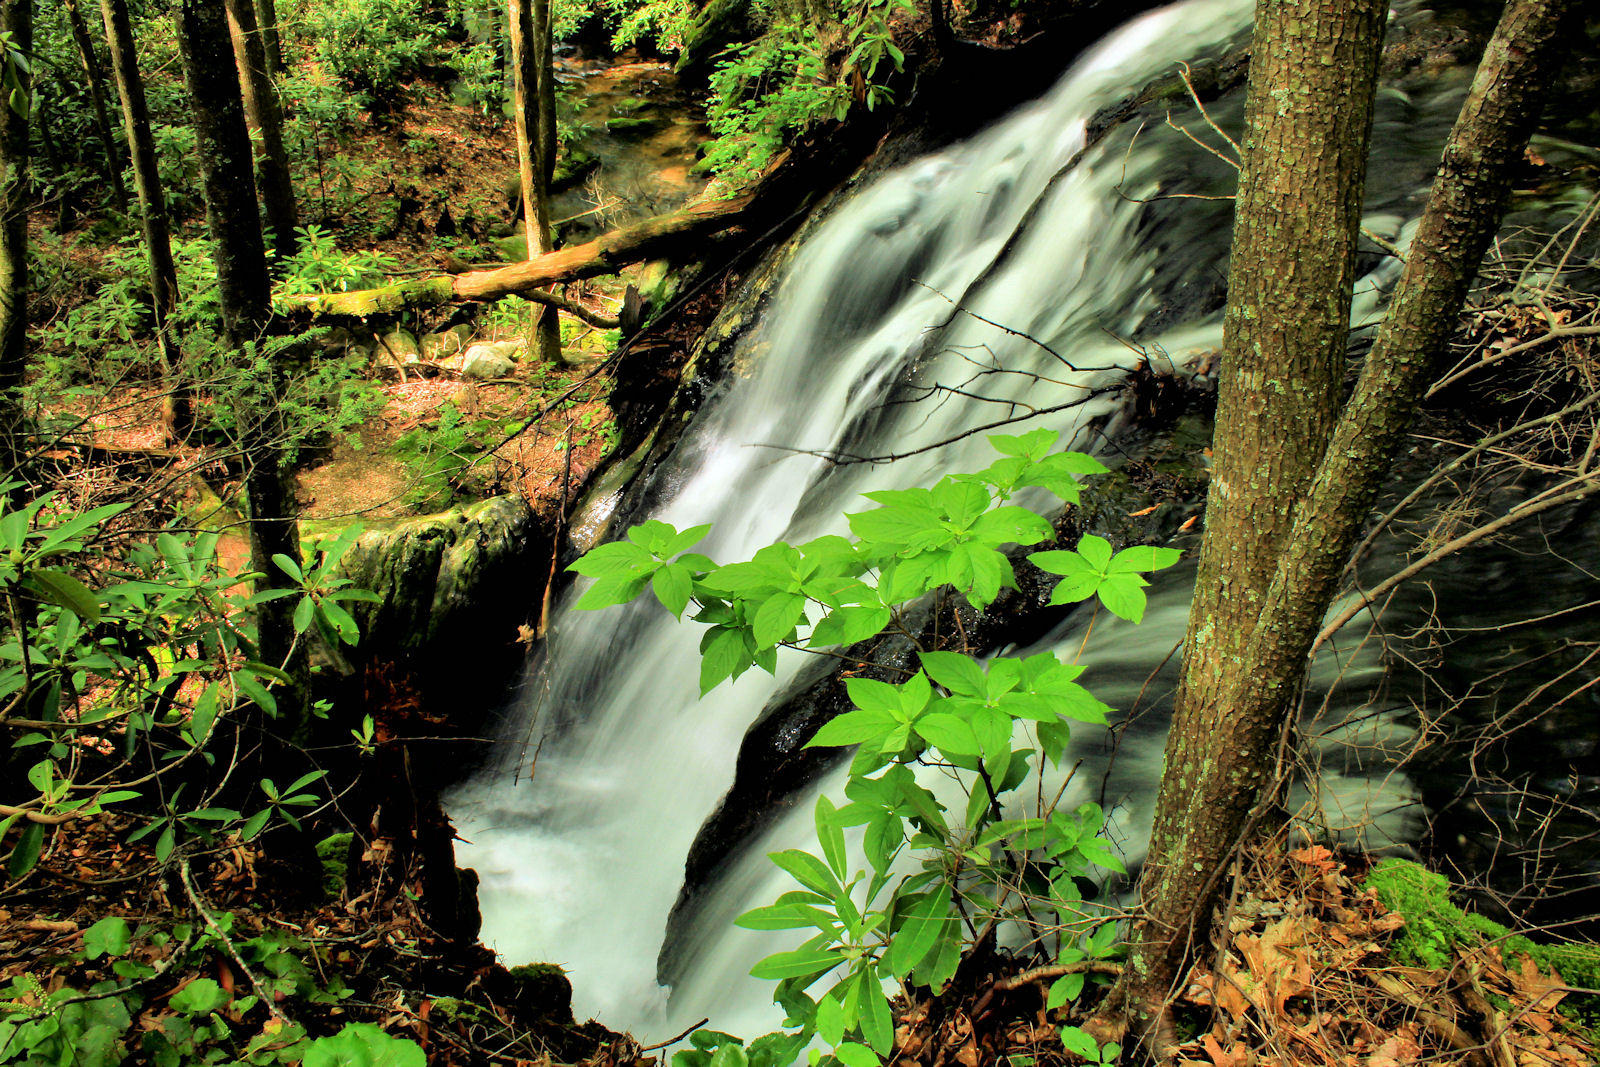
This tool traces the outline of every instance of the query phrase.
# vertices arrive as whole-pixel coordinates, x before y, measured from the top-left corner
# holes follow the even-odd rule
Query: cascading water
[[[1189,0],[1135,20],[1082,58],[1051,93],[969,141],[882,175],[849,198],[802,246],[743,360],[750,368],[707,403],[658,474],[656,517],[679,526],[715,524],[699,551],[732,562],[777,539],[797,541],[844,529],[843,512],[861,491],[934,483],[943,472],[984,467],[992,453],[980,434],[886,465],[834,466],[813,454],[911,453],[1009,415],[1052,408],[1028,423],[1077,433],[1097,420],[1117,421],[1115,398],[1101,394],[1142,357],[1116,338],[1138,337],[1145,350],[1179,362],[1220,344],[1215,308],[1182,311],[1194,293],[1215,293],[1229,239],[1227,208],[1209,200],[1137,201],[1177,182],[1188,191],[1227,192],[1226,168],[1175,134],[1122,132],[1086,149],[1090,118],[1180,61],[1215,51],[1247,24],[1247,0]],[[743,733],[805,657],[780,656],[776,679],[756,671],[699,699],[697,627],[672,621],[654,602],[594,613],[557,609],[543,663],[528,687],[526,717],[509,732],[543,739],[532,778],[491,766],[449,801],[461,837],[458,861],[479,871],[485,940],[512,963],[535,960],[565,964],[573,978],[576,1011],[643,1036],[665,1035],[704,1015],[731,1032],[758,1033],[777,1022],[767,985],[746,977],[751,961],[782,946],[728,926],[730,915],[778,892],[760,857],[734,864],[679,949],[693,960],[671,997],[657,982],[657,962],[694,834],[728,788]],[[1391,164],[1374,167],[1370,225],[1395,235],[1441,141],[1449,104],[1387,100],[1388,135],[1377,138]],[[1137,641],[1160,661],[1180,630],[1188,588],[1168,581]],[[1144,754],[1119,765],[1152,792],[1161,728],[1136,730]],[[768,826],[766,839],[802,845],[809,835],[808,803]],[[1128,803],[1121,826],[1134,855],[1149,814]],[[1084,660],[1127,658],[1128,631],[1117,646],[1089,647]],[[1358,318],[1376,306],[1379,277],[1358,290]]]

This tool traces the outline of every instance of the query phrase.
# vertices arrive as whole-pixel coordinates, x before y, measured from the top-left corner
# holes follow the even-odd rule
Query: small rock
[[[380,349],[386,350],[391,359],[395,362],[403,364],[408,362],[408,357],[413,357],[412,362],[421,357],[421,351],[415,336],[403,328],[396,329],[380,337]]]
[[[467,349],[462,360],[461,374],[464,378],[484,380],[509,377],[515,368],[513,357],[521,348],[521,341],[511,341],[476,343]]]
[[[430,361],[437,361],[461,351],[465,346],[465,337],[453,329],[442,333],[429,333],[422,337],[420,344],[421,356]]]

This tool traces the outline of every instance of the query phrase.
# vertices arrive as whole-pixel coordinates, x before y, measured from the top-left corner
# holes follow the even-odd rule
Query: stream
[[[650,515],[681,527],[714,523],[699,551],[729,563],[768,543],[842,532],[859,492],[931,484],[946,472],[983,468],[993,455],[981,434],[917,453],[1014,410],[1059,408],[1021,425],[1056,427],[1087,451],[1103,450],[1126,421],[1111,390],[1142,357],[1198,370],[1221,345],[1220,291],[1232,232],[1227,203],[1162,194],[1226,195],[1233,183],[1230,168],[1172,128],[1118,129],[1086,149],[1091,117],[1181,62],[1219,54],[1247,28],[1248,0],[1187,0],[1136,19],[1083,55],[1051,92],[965,141],[861,182],[805,240],[736,365],[653,476]],[[768,983],[747,977],[754,960],[787,946],[781,936],[733,929],[732,916],[789,888],[764,852],[811,844],[810,812],[817,788],[839,793],[838,771],[766,821],[757,844],[725,859],[690,916],[668,920],[683,890],[685,860],[702,824],[728,790],[744,733],[796,675],[805,654],[780,655],[775,678],[756,671],[698,698],[699,627],[675,622],[653,600],[597,613],[556,609],[550,635],[504,728],[510,759],[484,768],[449,799],[461,864],[479,872],[484,940],[510,963],[547,960],[570,971],[576,1012],[652,1042],[707,1016],[716,1029],[753,1037],[781,1021]],[[1193,575],[1191,563],[1160,576],[1141,627],[1100,625],[1085,641],[1084,618],[1073,616],[1029,650],[1059,649],[1089,666],[1083,682],[1124,715],[1104,731],[1077,729],[1073,757],[1083,762],[1066,803],[1104,796],[1113,842],[1132,864],[1143,856],[1177,660]],[[1411,736],[1407,717],[1370,702],[1386,668],[1355,625],[1313,667],[1309,751],[1324,758],[1308,796],[1330,828],[1363,832],[1366,846],[1402,848],[1419,833],[1415,787],[1393,771],[1392,752]],[[1365,225],[1403,243],[1466,85],[1466,71],[1437,76],[1424,100],[1387,89],[1381,97]],[[1356,292],[1355,323],[1370,323],[1396,268],[1375,256]],[[831,465],[815,454],[915,454],[894,463]],[[1220,101],[1212,115],[1236,127],[1239,101]],[[1207,135],[1200,118],[1187,110],[1173,118]]]

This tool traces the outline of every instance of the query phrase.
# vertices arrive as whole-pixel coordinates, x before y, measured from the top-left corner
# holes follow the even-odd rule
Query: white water
[[[1111,336],[1130,336],[1155,305],[1147,294],[1158,269],[1156,247],[1137,228],[1144,208],[1126,197],[1149,194],[1173,163],[1149,145],[1111,138],[1051,187],[1051,178],[1084,147],[1086,123],[1096,111],[1186,58],[1207,54],[1246,23],[1248,0],[1190,0],[1137,20],[1090,51],[1050,94],[971,140],[885,174],[855,194],[805,242],[747,356],[752,370],[709,401],[670,459],[656,517],[679,526],[716,524],[700,550],[720,560],[735,560],[776,539],[800,540],[843,529],[842,512],[862,490],[932,484],[943,472],[984,467],[992,455],[981,435],[889,465],[833,467],[796,449],[902,453],[1008,414],[1001,405],[955,396],[884,407],[907,381],[953,385],[1043,408],[1119,378],[1139,357]],[[688,937],[689,979],[670,994],[657,984],[657,959],[693,837],[729,786],[744,730],[797,667],[798,653],[780,661],[776,680],[757,671],[701,700],[697,692],[699,627],[675,623],[653,602],[591,614],[557,610],[544,666],[530,682],[527,716],[512,732],[544,740],[533,779],[509,766],[491,767],[451,799],[450,812],[463,839],[457,861],[479,871],[485,940],[510,963],[538,960],[563,964],[573,977],[576,1011],[650,1042],[707,1015],[718,1028],[750,1036],[777,1023],[768,985],[746,977],[753,959],[782,946],[728,926],[730,916],[784,888],[757,851],[733,865]],[[1139,855],[1164,727],[1131,728],[1115,771],[1125,801],[1119,826],[1131,858]],[[1133,638],[1150,666],[1161,659],[1180,630],[1188,593],[1178,583],[1152,605],[1152,620]],[[1220,325],[1213,315],[1144,342],[1177,363],[1220,344]],[[1204,240],[1164,254],[1202,270],[1227,252],[1226,214],[1195,203]],[[1033,422],[1075,432],[1100,415],[1117,419],[1111,397]],[[766,840],[804,844],[809,832],[809,799],[767,829]],[[1129,631],[1102,630],[1085,655],[1115,665],[1133,653]],[[969,316],[951,317],[951,298],[981,316],[1045,341],[1078,369],[1069,370],[1038,346]],[[991,266],[1035,201],[1043,201],[997,269]],[[1033,372],[1050,380],[974,373],[988,365]],[[1103,695],[1132,702],[1138,685]]]

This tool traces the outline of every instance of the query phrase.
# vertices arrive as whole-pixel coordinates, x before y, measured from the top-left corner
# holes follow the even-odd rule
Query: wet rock
[[[340,574],[383,598],[377,603],[355,603],[350,606],[363,634],[359,650],[363,658],[420,659],[447,672],[457,662],[473,662],[468,651],[501,638],[510,645],[516,638],[515,626],[539,600],[541,547],[547,536],[523,497],[506,495],[430,516],[392,521],[363,533],[341,561]]]
[[[513,356],[521,351],[521,341],[511,341],[476,343],[465,350],[460,371],[464,378],[483,380],[499,379],[511,376],[515,368]]]

